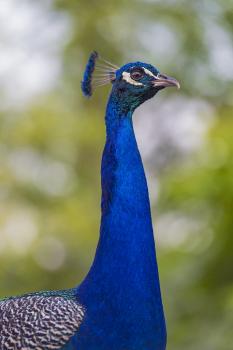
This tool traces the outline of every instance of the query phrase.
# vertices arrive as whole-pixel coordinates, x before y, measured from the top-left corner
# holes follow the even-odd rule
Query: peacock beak
[[[164,74],[160,74],[160,72],[153,81],[153,86],[156,87],[164,87],[174,86],[180,89],[180,84],[176,79],[171,77]]]

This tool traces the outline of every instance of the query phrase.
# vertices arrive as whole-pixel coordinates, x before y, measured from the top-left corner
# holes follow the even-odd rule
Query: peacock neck
[[[148,190],[144,171],[134,132],[132,118],[133,111],[123,108],[111,97],[107,107],[106,116],[106,142],[103,154],[101,170],[102,200],[101,203],[102,212],[100,234],[100,243],[106,237],[111,237],[114,241],[122,243],[130,243],[126,248],[129,254],[131,247],[135,256],[136,252],[133,242],[137,243],[138,248],[147,239],[154,245]]]
[[[124,349],[147,350],[164,350],[166,342],[166,330],[160,291],[149,200],[147,185],[144,170],[134,134],[132,120],[132,111],[123,109],[116,102],[114,96],[110,96],[106,114],[106,121],[107,137],[103,154],[101,171],[102,189],[102,213],[100,231],[100,236],[93,264],[87,276],[77,290],[78,300],[87,308],[86,323],[80,328],[85,334],[88,347],[91,350],[96,348],[106,350],[110,348],[114,350]],[[89,329],[93,328],[95,332],[95,337],[92,333],[89,338]],[[101,335],[103,330],[109,337],[103,339]]]
[[[148,191],[146,179],[140,154],[137,145],[133,128],[132,117],[133,111],[120,105],[114,95],[111,95],[106,109],[106,142],[103,154],[101,170],[102,198],[101,204],[102,212],[100,231],[100,236],[93,264],[84,282],[85,285],[90,283],[102,285],[101,294],[118,293],[119,283],[125,291],[130,287],[132,298],[134,293],[149,295],[155,295],[160,301],[160,292],[152,224]],[[136,288],[133,293],[131,288]]]

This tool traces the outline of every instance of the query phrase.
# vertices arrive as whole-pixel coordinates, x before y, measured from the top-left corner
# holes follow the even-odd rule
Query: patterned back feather
[[[84,308],[73,298],[69,298],[65,295],[59,293],[52,295],[48,292],[43,295],[40,293],[31,294],[19,297],[14,297],[0,301],[0,350],[29,350],[61,349],[75,333],[82,322],[84,315]]]

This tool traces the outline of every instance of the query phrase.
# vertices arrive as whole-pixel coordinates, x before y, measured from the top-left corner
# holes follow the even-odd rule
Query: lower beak
[[[175,79],[171,77],[164,74],[158,74],[153,82],[153,86],[156,87],[164,87],[174,86],[180,89],[180,83]]]

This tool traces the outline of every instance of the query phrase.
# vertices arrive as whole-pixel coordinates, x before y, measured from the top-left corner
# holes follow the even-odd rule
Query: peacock
[[[89,58],[81,85],[85,96],[90,97],[95,87],[110,83],[112,87],[106,109],[105,119],[106,129],[106,141],[102,157],[101,172],[101,184],[102,188],[100,236],[93,263],[85,279],[75,288],[58,291],[44,291],[6,298],[0,301],[0,350],[45,350],[49,349],[72,350],[164,350],[166,346],[166,326],[161,295],[154,239],[149,198],[147,184],[142,162],[135,137],[132,118],[134,110],[145,101],[155,96],[158,91],[170,86],[180,87],[178,81],[161,73],[153,65],[140,62],[127,63],[120,68],[102,58],[94,51]]]

